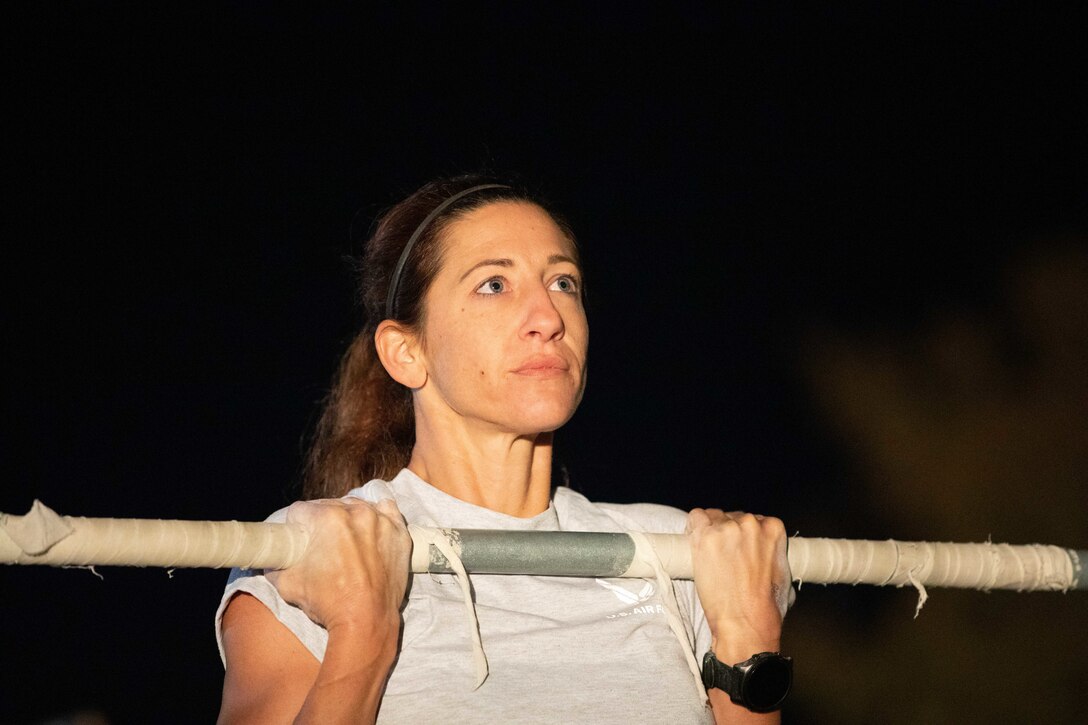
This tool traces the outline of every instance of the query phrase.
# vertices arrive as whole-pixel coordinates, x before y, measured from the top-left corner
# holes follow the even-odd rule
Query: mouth
[[[519,375],[539,377],[548,377],[562,375],[566,373],[569,369],[569,364],[562,358],[558,356],[539,356],[529,359],[511,372]]]

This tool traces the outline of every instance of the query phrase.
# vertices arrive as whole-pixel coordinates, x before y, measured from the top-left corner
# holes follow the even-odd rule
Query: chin
[[[577,406],[577,401],[564,401],[561,405],[554,401],[524,401],[524,403],[511,406],[511,412],[515,413],[516,420],[511,421],[511,428],[527,435],[554,431],[566,423],[573,415]]]

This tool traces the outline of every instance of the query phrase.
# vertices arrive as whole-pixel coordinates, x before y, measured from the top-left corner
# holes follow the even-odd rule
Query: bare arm
[[[781,569],[785,556],[785,531],[781,520],[737,512],[695,509],[688,515],[696,588],[712,633],[711,650],[721,662],[732,665],[743,661],[760,652],[779,651],[782,625],[783,582],[789,587],[788,576]],[[727,694],[712,688],[709,693],[716,723],[758,723],[762,725],[781,722],[779,712],[758,714],[733,703]]]
[[[326,627],[329,637],[324,660],[320,663],[259,601],[249,596],[237,596],[228,604],[222,623],[227,666],[220,723],[273,722],[375,722],[388,673],[395,658],[400,625],[399,610],[407,583],[410,540],[402,520],[392,503],[373,506],[360,501],[324,501],[292,506],[287,521],[299,522],[311,530],[311,545],[300,564],[268,575],[286,601],[298,605],[314,621]]]

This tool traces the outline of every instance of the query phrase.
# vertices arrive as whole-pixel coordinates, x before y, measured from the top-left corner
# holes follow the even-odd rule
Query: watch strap
[[[704,686],[708,689],[715,688],[722,690],[732,697],[740,695],[740,677],[734,677],[734,668],[719,661],[713,652],[708,651],[704,656],[702,673]]]
[[[744,661],[732,666],[720,662],[712,652],[706,652],[703,661],[703,683],[707,689],[716,688],[728,694],[733,702],[755,712],[770,712],[779,708],[792,687],[792,659],[775,652],[761,652]]]

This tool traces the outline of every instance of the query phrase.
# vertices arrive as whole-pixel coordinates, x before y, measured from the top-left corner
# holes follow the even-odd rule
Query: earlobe
[[[385,320],[377,327],[374,337],[375,347],[381,363],[391,377],[399,383],[411,389],[421,388],[427,378],[427,372],[414,335],[406,331],[391,320]]]

